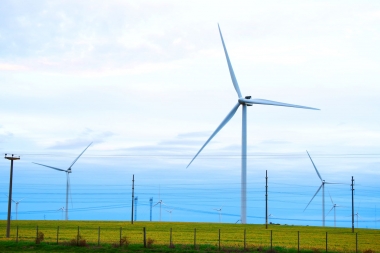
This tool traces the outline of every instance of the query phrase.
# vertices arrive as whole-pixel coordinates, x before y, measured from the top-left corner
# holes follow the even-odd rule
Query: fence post
[[[219,228],[219,252],[221,248],[221,232]]]
[[[326,232],[326,252],[328,252],[328,232]]]
[[[272,230],[270,230],[270,241],[271,247],[270,245],[272,251]]]
[[[100,244],[100,225],[98,228],[98,247]]]
[[[18,225],[16,228],[16,243],[18,243]]]
[[[119,243],[120,247],[121,247],[122,241],[122,227],[120,227],[120,234],[119,238],[120,236]]]
[[[300,252],[300,232],[298,231],[297,230],[298,234],[298,252]]]
[[[356,253],[358,253],[358,234],[356,231]]]
[[[246,250],[246,229],[244,229],[244,250]]]
[[[169,247],[172,247],[172,228],[170,228],[170,242]]]
[[[194,230],[194,251],[196,248],[196,227]]]
[[[78,225],[77,234],[77,247],[79,244],[79,232],[80,234],[79,230],[79,226]]]
[[[144,248],[146,248],[146,229],[147,228],[143,227],[143,238]]]
[[[56,241],[57,239],[57,245],[59,242],[59,225],[57,228],[57,236]]]

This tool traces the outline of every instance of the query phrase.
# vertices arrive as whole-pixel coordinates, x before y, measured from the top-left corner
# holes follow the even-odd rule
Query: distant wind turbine
[[[160,222],[161,220],[161,215],[162,213],[161,212],[163,201],[161,200],[157,202],[154,206],[158,205],[159,203],[160,207]]]
[[[321,181],[321,185],[316,192],[310,201],[307,205],[304,210],[305,211],[316,195],[317,195],[321,188],[322,188],[322,223],[324,227],[325,225],[325,188],[325,184],[338,184],[340,183],[335,183],[327,182],[324,180],[323,180],[314,163],[311,157],[308,152],[309,151],[306,151],[312,163],[313,167],[314,167],[317,174]]]
[[[170,215],[170,221],[172,221],[172,210],[166,210]]]
[[[69,174],[73,172],[71,171],[72,167],[82,155],[88,148],[92,143],[91,142],[73,162],[69,167],[68,169],[62,169],[46,165],[38,163],[36,163],[32,162],[35,164],[53,169],[60,171],[66,172],[67,177],[66,192],[66,199],[65,216],[65,220],[68,220],[68,201],[70,189],[70,179]]]
[[[333,210],[334,210],[334,227],[336,227],[336,207],[342,207],[334,203],[330,194],[329,194],[331,201],[333,205],[331,209],[329,211],[326,216]]]
[[[215,210],[219,213],[219,223],[221,223],[221,217],[222,207],[218,208],[220,209],[212,209]]]
[[[315,108],[285,103],[273,101],[262,99],[251,99],[251,96],[247,96],[243,97],[240,91],[240,89],[235,75],[232,66],[223,38],[219,25],[218,26],[220,35],[231,78],[233,84],[238,96],[238,102],[227,115],[225,118],[209,138],[190,162],[187,166],[188,168],[194,160],[198,155],[204,148],[212,139],[231,119],[235,114],[240,105],[242,106],[242,144],[241,167],[241,223],[246,224],[247,218],[246,220],[247,215],[246,210],[247,210],[246,187],[246,179],[247,157],[247,106],[251,106],[255,104],[268,105],[290,107],[306,109],[319,110]]]
[[[66,208],[62,207],[60,208],[56,211],[61,211],[62,215],[62,221],[63,219],[63,213],[65,209]]]
[[[16,220],[18,220],[18,206],[19,204],[24,198],[23,199],[16,201],[12,199],[13,203],[14,202],[16,206]]]

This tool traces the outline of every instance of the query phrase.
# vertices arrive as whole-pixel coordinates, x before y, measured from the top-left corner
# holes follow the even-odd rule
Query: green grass
[[[326,244],[326,231],[328,235],[328,252],[356,252],[356,234],[351,233],[351,229],[345,228],[316,227],[302,226],[270,225],[268,229],[261,225],[254,225],[207,223],[154,222],[138,222],[132,225],[128,222],[82,221],[12,221],[11,232],[11,238],[5,238],[6,226],[6,221],[0,221],[0,251],[31,252],[41,251],[52,252],[109,252],[123,252],[131,250],[145,252],[190,252],[194,251],[194,229],[196,229],[196,244],[202,252],[215,252],[219,250],[219,228],[220,230],[222,252],[235,252],[244,249],[244,231],[246,231],[246,247],[249,251],[266,250],[271,247],[271,229],[272,231],[272,247],[279,252],[297,252],[298,242],[298,230],[300,234],[300,249],[304,252],[325,252]],[[358,252],[380,252],[380,231],[367,229],[357,229],[358,239]],[[143,249],[143,227],[146,227],[146,237],[154,240],[152,249]],[[76,247],[76,239],[79,225],[80,237],[85,240],[88,247]],[[120,239],[120,228],[122,228],[122,237],[126,237],[129,242],[129,247],[119,247]],[[39,245],[35,244],[37,225],[39,231],[44,234],[44,240]],[[172,242],[174,246],[170,249],[170,229],[172,229]],[[98,230],[100,226],[100,247],[98,247]],[[16,229],[18,225],[18,243],[16,243]],[[57,229],[59,225],[58,246],[57,243]],[[72,240],[75,246],[68,246]]]

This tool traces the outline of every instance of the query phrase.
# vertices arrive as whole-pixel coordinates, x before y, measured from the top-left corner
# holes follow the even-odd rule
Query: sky
[[[14,164],[13,199],[21,201],[18,206],[18,219],[63,219],[60,209],[65,205],[66,177],[64,173],[33,164],[35,162],[66,169],[88,144],[93,143],[72,168],[69,220],[131,220],[132,175],[135,175],[135,195],[138,199],[136,220],[150,220],[149,198],[153,198],[153,205],[162,199],[161,220],[219,222],[218,208],[222,208],[222,222],[234,223],[240,219],[240,193],[241,109],[207,146],[190,166],[186,166],[236,103],[237,96],[231,81],[218,30],[219,23],[242,95],[318,108],[320,111],[257,105],[248,108],[248,223],[265,223],[265,172],[268,171],[270,221],[281,224],[322,225],[321,191],[305,209],[321,183],[307,155],[308,150],[323,179],[340,184],[326,185],[326,213],[332,208],[332,202],[342,206],[336,209],[337,226],[351,227],[351,176],[355,178],[355,213],[359,213],[359,227],[378,228],[380,203],[379,195],[380,135],[379,128],[380,98],[379,74],[380,60],[380,3],[376,1],[108,1],[4,1],[0,2],[0,102],[0,149],[2,153],[19,155],[21,159]],[[4,159],[0,164],[0,219],[6,219],[10,161]],[[153,220],[160,220],[160,208],[157,204],[153,209]],[[334,226],[332,210],[326,217],[326,225]],[[17,216],[13,203],[12,220]]]

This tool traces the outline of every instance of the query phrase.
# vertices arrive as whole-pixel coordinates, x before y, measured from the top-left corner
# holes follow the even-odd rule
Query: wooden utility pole
[[[12,194],[12,190],[13,172],[13,161],[16,160],[20,160],[20,157],[16,157],[12,154],[11,156],[7,156],[7,154],[5,154],[5,159],[7,159],[11,161],[10,174],[9,192],[8,197],[8,209],[7,222],[6,237],[9,238],[10,236],[10,222],[11,212]]]
[[[134,208],[134,175],[133,173],[132,186],[132,208],[131,212],[132,210],[131,215],[131,224],[133,224]]]

